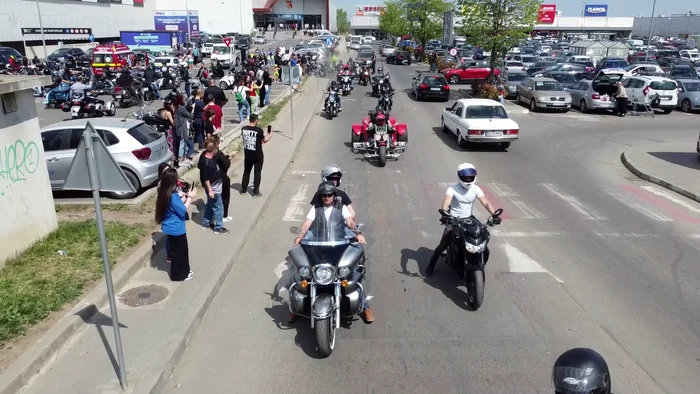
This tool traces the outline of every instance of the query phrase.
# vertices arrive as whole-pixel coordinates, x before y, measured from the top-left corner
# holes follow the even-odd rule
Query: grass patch
[[[274,104],[266,106],[266,110],[260,114],[259,121],[260,127],[264,129],[275,121],[281,110],[287,103],[289,99],[289,96],[285,96],[282,100]]]
[[[60,223],[58,229],[49,235],[43,240],[36,243],[16,258],[8,260],[4,269],[0,270],[0,344],[15,337],[23,335],[30,326],[39,322],[52,312],[60,310],[65,304],[73,301],[82,295],[85,288],[104,276],[98,233],[95,219],[81,222]],[[105,226],[110,262],[113,265],[117,257],[138,243],[146,233],[147,227],[143,225],[128,225],[116,222],[105,222]],[[66,256],[57,256],[58,249],[68,252]]]

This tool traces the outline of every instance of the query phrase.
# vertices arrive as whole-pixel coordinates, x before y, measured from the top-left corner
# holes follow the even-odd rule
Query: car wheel
[[[421,97],[419,93],[417,92],[416,91],[416,95],[415,97],[416,101],[421,101]]]
[[[226,90],[228,89],[228,85],[225,81],[221,81],[223,82],[220,82],[219,86],[222,90]]]
[[[585,113],[589,112],[588,111],[585,99],[582,99],[579,106],[580,110],[580,112]]]
[[[516,93],[515,99],[515,103],[517,104],[521,104],[520,96],[519,93]]]
[[[448,133],[449,131],[447,127],[446,127],[444,123],[444,119],[441,119],[441,131],[444,133]]]
[[[463,138],[461,133],[458,129],[457,132],[457,143],[460,148],[466,148],[468,145],[468,141]]]
[[[569,109],[564,109],[563,108],[562,113],[567,113],[571,110]]]
[[[510,147],[511,143],[512,142],[504,142],[499,144],[500,148],[505,149],[503,150],[507,150]]]
[[[682,111],[688,113],[691,111],[691,105],[690,100],[686,99],[682,102],[681,109]]]
[[[132,198],[138,194],[141,188],[140,182],[134,173],[129,170],[122,168],[123,171],[129,181],[134,188],[136,192],[111,192],[108,194],[110,198],[123,200],[124,199],[128,199]]]
[[[460,80],[458,76],[456,75],[454,75],[450,77],[449,82],[451,84],[455,84],[459,83]]]
[[[529,107],[532,112],[535,112],[537,110],[536,103],[535,99],[531,99]]]

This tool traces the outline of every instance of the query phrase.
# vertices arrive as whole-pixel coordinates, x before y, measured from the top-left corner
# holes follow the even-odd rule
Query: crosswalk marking
[[[282,220],[286,222],[296,222],[301,220],[301,216],[305,214],[304,206],[307,201],[307,193],[309,188],[309,184],[304,184],[299,186],[296,193],[295,193],[286,209]]]
[[[558,189],[554,184],[548,183],[543,183],[542,185],[553,194],[561,199],[565,202],[569,204],[572,208],[581,214],[585,219],[590,220],[608,220],[605,217],[595,212],[588,208],[576,198],[572,196],[565,194]]]
[[[489,184],[491,188],[497,196],[504,198],[519,209],[523,214],[523,218],[528,219],[545,219],[546,217],[544,214],[534,208],[530,207],[521,200],[519,195],[511,190],[507,185],[499,183],[493,183]]]
[[[421,220],[423,219],[419,214],[415,204],[412,199],[410,193],[406,184],[398,184],[394,183],[394,188],[397,195],[401,197],[402,200],[406,202],[406,208],[409,214],[413,220]]]
[[[675,203],[682,206],[690,211],[697,213],[700,213],[700,208],[697,207],[688,202],[681,199],[657,186],[649,185],[647,186],[641,186],[641,188],[649,192],[662,197]]]
[[[608,188],[603,188],[607,193],[621,203],[638,212],[654,220],[659,221],[672,221],[672,219],[664,215],[656,213],[645,207],[635,202],[629,198],[613,190]]]

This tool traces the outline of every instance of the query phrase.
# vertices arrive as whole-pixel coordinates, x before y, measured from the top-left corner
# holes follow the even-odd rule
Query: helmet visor
[[[474,182],[475,179],[477,175],[477,172],[475,168],[466,168],[458,171],[458,175],[459,179],[463,182],[470,183]]]
[[[589,393],[594,390],[607,387],[609,383],[608,377],[606,373],[601,374],[592,368],[556,367],[553,370],[553,379],[555,391],[562,394],[585,393]]]

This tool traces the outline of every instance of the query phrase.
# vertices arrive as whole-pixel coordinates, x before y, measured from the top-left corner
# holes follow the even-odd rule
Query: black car
[[[418,76],[413,78],[412,88],[411,92],[418,101],[425,98],[438,98],[445,102],[449,100],[450,90],[448,82],[445,77],[445,76],[439,73],[420,73]]]
[[[10,57],[14,56],[15,61],[20,64],[23,62],[24,56],[19,53],[18,51],[13,48],[9,47],[4,47],[0,46],[0,62],[5,64],[9,63]]]
[[[544,73],[543,77],[555,79],[558,82],[565,88],[570,88],[579,83],[579,80],[573,75],[567,72],[557,71],[552,71]]]
[[[698,79],[698,74],[694,67],[689,64],[671,64],[670,68],[668,72],[671,78],[678,79]]]
[[[387,63],[392,64],[406,64],[411,65],[411,55],[409,52],[405,51],[397,51],[392,55],[388,56],[386,59]]]
[[[250,48],[250,43],[248,39],[244,37],[239,37],[236,41],[235,46],[237,49],[242,50],[246,50]]]
[[[556,71],[570,74],[574,76],[577,80],[582,79],[592,79],[592,77],[585,66],[581,64],[573,63],[563,63],[547,68],[546,71],[541,71],[533,73],[531,76],[536,77],[540,77],[546,72],[552,72]]]
[[[55,62],[62,62],[66,60],[70,56],[77,58],[79,58],[85,54],[83,50],[79,48],[67,48],[63,47],[65,48],[60,48],[55,51],[47,56],[48,60]]]
[[[526,71],[528,75],[532,77],[535,73],[539,72],[553,66],[557,65],[557,63],[555,62],[538,61],[530,67],[525,70]]]

